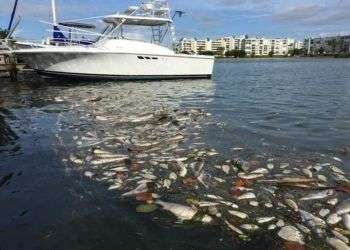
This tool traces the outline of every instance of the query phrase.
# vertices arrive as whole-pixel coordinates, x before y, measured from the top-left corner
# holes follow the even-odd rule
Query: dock
[[[8,51],[4,52],[1,52],[0,50],[0,77],[9,77],[12,81],[16,81],[17,79],[17,73],[18,71],[16,58],[9,52]]]

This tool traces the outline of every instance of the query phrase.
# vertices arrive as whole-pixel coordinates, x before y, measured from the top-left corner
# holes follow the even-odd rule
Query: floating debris
[[[279,236],[285,240],[288,241],[296,242],[302,245],[304,245],[304,238],[302,234],[296,227],[290,226],[285,226],[278,232],[278,236]]]

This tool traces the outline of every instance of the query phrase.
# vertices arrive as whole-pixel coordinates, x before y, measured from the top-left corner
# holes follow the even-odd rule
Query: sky
[[[350,0],[169,0],[173,10],[182,10],[187,13],[175,22],[178,38],[184,37],[209,38],[247,34],[251,36],[268,37],[288,37],[303,40],[305,37],[350,34]],[[56,0],[58,7],[58,17],[60,21],[109,14],[124,10],[127,6],[136,4],[140,1],[132,0]],[[19,0],[18,13],[23,20],[15,36],[28,39],[41,39],[46,37],[45,32],[49,27],[39,21],[51,21],[50,0]],[[12,7],[14,0],[0,0],[0,27],[6,28],[8,24]]]

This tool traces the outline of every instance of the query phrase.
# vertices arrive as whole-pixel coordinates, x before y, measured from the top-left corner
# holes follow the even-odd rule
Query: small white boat
[[[96,35],[95,40],[72,40],[71,30],[81,33],[85,30],[79,26],[69,27],[69,37],[61,30],[68,25],[56,22],[55,1],[52,0],[54,23],[53,37],[45,46],[41,44],[35,48],[14,50],[17,57],[25,62],[32,68],[39,73],[52,76],[63,76],[93,78],[134,79],[165,79],[188,78],[211,78],[215,57],[180,54],[175,52],[175,35],[172,14],[167,1],[156,1],[144,2],[138,6],[131,6],[121,14],[108,15],[101,18],[106,26],[103,32],[97,34],[91,31],[86,31],[86,35]],[[149,30],[151,37],[150,41],[131,39],[125,37],[124,28],[131,27],[142,27]]]

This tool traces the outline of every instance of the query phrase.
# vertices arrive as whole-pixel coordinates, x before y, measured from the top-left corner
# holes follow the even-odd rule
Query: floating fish
[[[343,162],[340,158],[336,157],[333,157],[334,160],[342,163]]]
[[[308,178],[312,178],[313,177],[313,173],[308,169],[303,169],[302,171]]]
[[[320,192],[314,193],[313,193],[301,198],[300,201],[315,200],[327,198],[329,196],[333,195],[334,193],[335,192],[331,189],[323,191]]]
[[[259,226],[252,224],[244,224],[240,226],[241,228],[246,230],[249,231],[255,231],[259,229]]]
[[[245,174],[241,173],[237,175],[240,177],[240,178],[249,180],[256,179],[264,177],[264,175],[262,174]]]
[[[336,208],[336,212],[338,215],[342,215],[345,214],[350,213],[350,198],[349,198],[345,200],[340,203]]]
[[[248,214],[238,211],[232,210],[228,210],[228,213],[237,217],[242,218],[240,219],[244,219],[248,218]]]
[[[344,175],[345,174],[344,171],[343,171],[337,167],[335,166],[330,166],[331,170],[336,173],[338,173]]]
[[[144,184],[139,185],[138,187],[133,190],[130,191],[126,193],[122,194],[122,197],[127,197],[134,196],[141,193],[146,193],[148,190],[147,184],[144,183]]]
[[[322,209],[319,211],[319,215],[322,217],[324,217],[328,215],[329,213],[330,215],[330,210],[328,209]]]
[[[221,196],[209,194],[204,195],[208,198],[216,200],[223,200],[223,198]]]
[[[92,161],[91,162],[92,165],[102,165],[112,163],[120,163],[125,161],[129,159],[129,157],[127,156],[119,156],[121,157],[114,158],[100,159]]]
[[[221,200],[219,201],[220,203],[233,208],[235,209],[239,208],[239,206],[232,202],[230,202]]]
[[[228,227],[228,228],[237,233],[241,235],[245,234],[239,229],[234,226],[226,220],[225,219],[225,223]]]
[[[286,226],[282,228],[281,229],[278,233],[278,236],[287,241],[297,242],[298,243],[302,245],[306,244],[305,243],[304,241],[304,237],[302,234],[296,227],[292,226]]]
[[[299,210],[297,203],[293,200],[291,199],[287,199],[286,198],[285,203],[296,212]]]
[[[190,220],[196,215],[197,211],[197,209],[179,204],[173,203],[165,202],[158,200],[154,202],[162,207],[163,209],[168,211],[172,213],[179,219],[182,221],[186,220]]]
[[[336,213],[329,215],[329,217],[327,219],[327,223],[331,225],[335,225],[336,224],[342,220],[342,217],[340,216]]]
[[[338,203],[338,199],[336,198],[334,198],[329,200],[328,199],[327,204],[334,206]]]
[[[263,168],[259,168],[255,170],[250,173],[251,174],[266,174],[270,172],[266,169],[264,168]]]
[[[256,201],[250,201],[249,204],[254,207],[258,207],[259,205],[260,204]]]
[[[285,226],[285,222],[281,219],[279,219],[276,224],[277,227],[284,227]]]
[[[171,180],[167,179],[166,179],[164,180],[163,181],[163,187],[167,188],[168,189],[169,189],[172,183]]]
[[[330,246],[336,250],[350,250],[350,247],[345,243],[339,239],[335,238],[327,238],[326,241]]]
[[[311,230],[304,226],[304,225],[297,223],[296,222],[296,227],[301,231],[306,234],[311,234]]]
[[[276,218],[274,217],[261,217],[256,219],[259,224],[262,224],[270,222],[274,220]]]
[[[350,230],[350,214],[344,214],[342,217],[343,223],[346,229],[349,230]]]
[[[341,240],[347,244],[349,244],[349,239],[345,236],[339,232],[334,230],[332,230],[332,232],[336,238],[340,239]]]
[[[319,218],[308,212],[303,210],[301,210],[299,211],[303,222],[310,226],[319,236],[323,234],[323,229],[326,228],[326,222],[320,218]]]
[[[248,192],[250,193],[246,193],[241,195],[237,197],[238,200],[251,199],[256,199],[256,195],[254,193]]]
[[[221,168],[224,173],[229,174],[230,172],[230,168],[231,170],[230,166],[226,165],[223,165]]]

